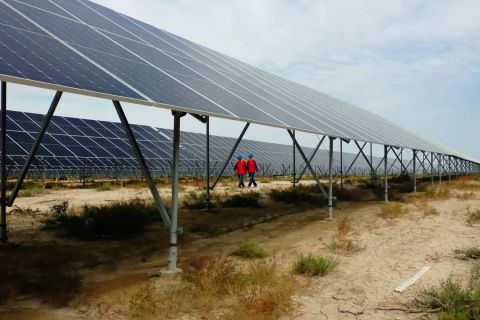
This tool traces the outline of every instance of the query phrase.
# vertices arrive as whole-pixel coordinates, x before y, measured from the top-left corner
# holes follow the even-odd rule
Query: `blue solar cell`
[[[0,73],[12,76],[70,87],[120,96],[131,97],[135,99],[144,99],[120,82],[81,57],[53,38],[17,29],[17,25],[13,27],[0,25],[0,47],[2,51],[0,58]],[[40,12],[44,15],[56,17],[56,16],[14,1],[8,1],[11,5],[28,12]],[[28,25],[34,25],[17,15],[16,17]],[[0,3],[1,9],[8,10],[3,3]],[[3,20],[4,13],[0,16]],[[58,19],[66,19],[58,17]]]
[[[53,155],[63,157],[61,156],[67,157],[71,157],[75,155],[68,150],[68,149],[61,145],[57,143],[58,144],[44,144],[44,147],[48,149]]]
[[[74,17],[68,13],[49,1],[50,0],[17,0],[17,1],[34,6],[40,9],[47,10],[47,11],[73,19]]]
[[[55,2],[74,16],[81,20],[89,25],[126,37],[133,37],[130,33],[98,14],[94,11],[79,2],[70,0],[52,0]]]
[[[20,147],[13,141],[11,139],[7,139],[7,153],[12,156],[16,156],[27,155],[28,153]]]

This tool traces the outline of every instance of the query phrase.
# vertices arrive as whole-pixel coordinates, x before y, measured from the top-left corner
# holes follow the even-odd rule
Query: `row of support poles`
[[[6,213],[7,200],[6,195],[7,176],[6,161],[6,156],[7,152],[6,148],[7,134],[7,124],[6,119],[7,105],[7,91],[6,93],[7,87],[6,82],[1,81],[1,86],[1,180],[0,185],[1,191],[0,198],[1,202],[0,207],[1,207],[0,216],[0,239],[1,243],[6,243],[8,239]]]
[[[344,189],[343,172],[343,139],[339,139],[340,143],[340,179],[341,187],[342,191]]]

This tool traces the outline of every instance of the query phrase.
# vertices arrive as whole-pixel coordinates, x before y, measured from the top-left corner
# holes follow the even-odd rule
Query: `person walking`
[[[235,165],[235,170],[237,174],[239,182],[238,185],[238,187],[240,187],[244,188],[245,186],[244,181],[244,177],[246,173],[247,169],[247,164],[242,155],[240,153],[237,158],[238,160]]]
[[[253,183],[254,187],[257,187],[257,184],[255,180],[255,175],[258,170],[257,164],[255,159],[253,153],[250,153],[248,157],[249,157],[248,161],[247,162],[247,169],[249,176],[249,182],[248,187],[252,187],[251,186]]]

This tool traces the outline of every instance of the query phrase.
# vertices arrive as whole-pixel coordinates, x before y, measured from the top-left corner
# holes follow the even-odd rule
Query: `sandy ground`
[[[294,297],[298,307],[294,319],[421,319],[418,314],[410,314],[400,311],[383,311],[378,308],[395,308],[407,303],[423,288],[436,285],[450,276],[465,280],[472,263],[455,258],[454,250],[480,244],[480,226],[467,224],[467,208],[480,210],[480,192],[473,199],[459,200],[455,198],[427,202],[439,211],[438,215],[426,216],[414,204],[408,204],[408,213],[395,220],[385,220],[377,216],[383,202],[340,203],[335,212],[335,217],[332,221],[325,220],[325,208],[313,209],[279,217],[273,220],[213,237],[203,238],[183,243],[178,250],[183,258],[199,255],[227,254],[241,242],[246,240],[259,243],[274,254],[275,259],[286,268],[301,253],[323,254],[336,256],[341,261],[336,270],[329,276],[312,280],[308,289]],[[0,308],[0,319],[71,319],[108,317],[115,318],[116,303],[126,300],[131,293],[141,287],[152,273],[166,264],[166,254],[160,250],[146,261],[135,259],[125,259],[112,270],[101,267],[85,274],[83,291],[68,308],[55,309],[30,298],[18,299]],[[93,190],[68,190],[55,192],[37,197],[18,199],[17,206],[44,210],[60,200],[67,199],[74,205],[148,196],[148,190],[121,189],[101,192]],[[338,222],[348,215],[352,228],[348,236],[360,250],[350,253],[335,253],[328,249],[337,232]],[[396,293],[392,290],[423,266],[430,266],[431,270],[412,286],[402,293]],[[16,230],[29,227],[21,217],[12,218],[11,232],[14,239]],[[337,311],[340,306],[349,306],[362,310],[362,314],[355,316]],[[283,186],[289,183],[281,181],[267,188]],[[231,187],[226,186],[221,192],[230,192]]]

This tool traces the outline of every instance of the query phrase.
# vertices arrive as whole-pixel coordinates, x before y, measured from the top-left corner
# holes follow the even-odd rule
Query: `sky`
[[[475,158],[480,159],[480,36],[480,0],[438,0],[434,1],[414,0],[385,1],[381,0],[261,0],[176,0],[94,0],[96,2],[266,70],[349,102],[393,121],[407,129],[450,146]],[[111,102],[66,93],[56,114],[112,121],[118,120]],[[54,92],[12,85],[9,91],[10,109],[38,112],[45,112]],[[172,128],[173,120],[169,112],[150,107],[125,105],[130,122]],[[275,142],[292,143],[284,130],[252,125],[245,138]],[[212,134],[237,137],[244,124],[234,121],[214,119],[211,125]],[[184,130],[203,132],[205,128],[191,117],[185,117],[182,124]],[[311,134],[304,134],[299,137],[303,145],[313,146],[319,138]]]

